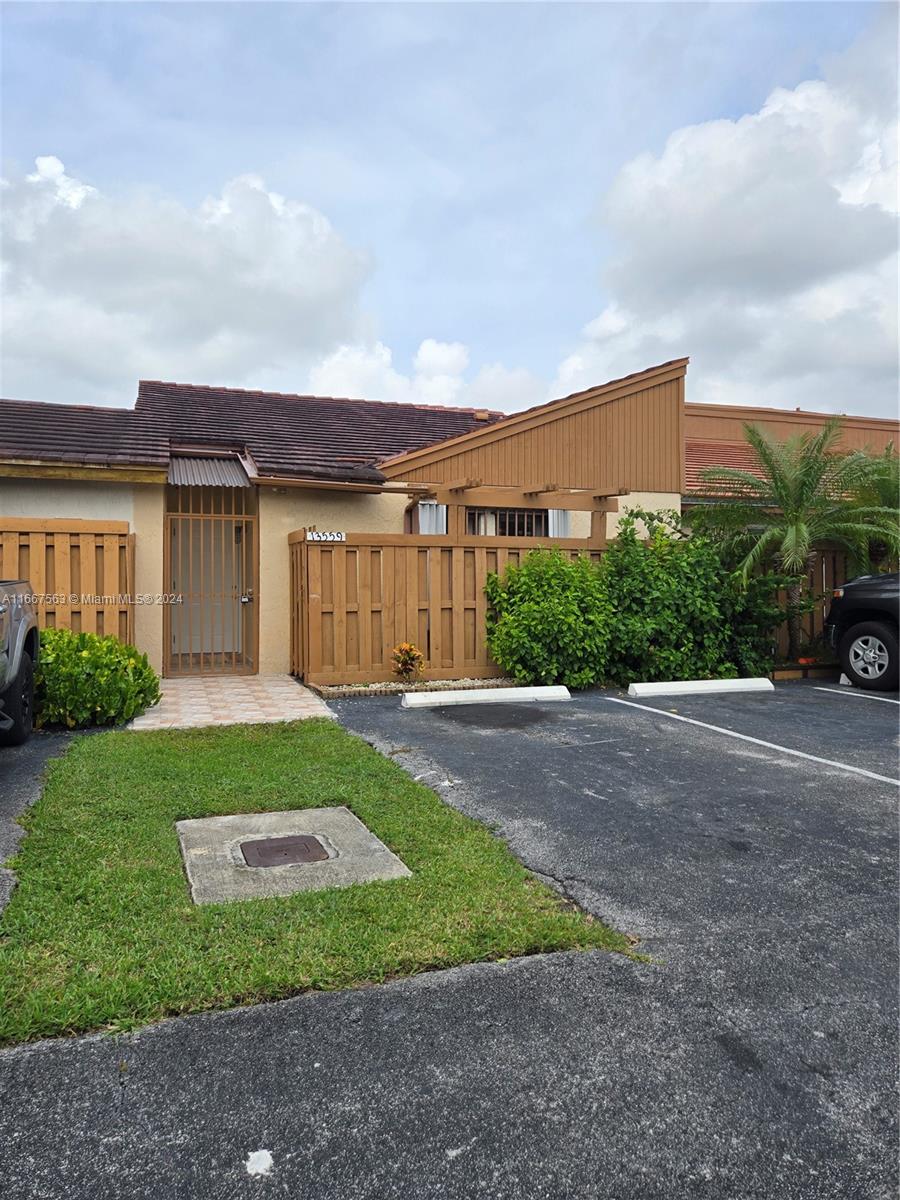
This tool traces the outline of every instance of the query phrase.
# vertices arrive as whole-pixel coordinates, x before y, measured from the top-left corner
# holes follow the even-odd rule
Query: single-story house
[[[132,638],[163,674],[293,672],[319,682],[388,678],[390,645],[416,639],[427,651],[430,677],[449,678],[491,668],[483,649],[483,575],[534,545],[548,542],[600,554],[626,508],[679,509],[703,491],[700,474],[706,466],[747,463],[742,423],[754,421],[779,438],[821,427],[827,414],[684,403],[687,359],[677,359],[512,415],[480,409],[387,403],[144,381],[130,410],[0,399],[0,577],[27,576],[40,596],[44,622]],[[879,452],[900,435],[897,421],[847,416],[843,444]]]

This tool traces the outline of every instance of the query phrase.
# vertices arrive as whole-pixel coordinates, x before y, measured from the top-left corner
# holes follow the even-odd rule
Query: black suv
[[[834,590],[832,603],[826,622],[826,630],[831,646],[837,650],[843,670],[852,683],[864,689],[893,690],[898,687],[898,614],[900,610],[900,573],[859,577]]]

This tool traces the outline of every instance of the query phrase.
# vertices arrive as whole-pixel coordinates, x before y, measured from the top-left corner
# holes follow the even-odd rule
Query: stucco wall
[[[259,606],[259,669],[262,674],[288,672],[290,663],[290,570],[287,534],[302,527],[316,526],[321,530],[339,530],[349,533],[402,533],[404,513],[409,497],[343,493],[339,491],[261,488],[259,492],[259,534],[260,582],[257,602]]]
[[[606,513],[606,538],[612,541],[616,536],[621,519],[629,510],[642,509],[648,512],[656,512],[664,510],[674,510],[681,513],[681,493],[651,493],[633,492],[617,499],[618,508],[616,512]],[[638,524],[638,533],[644,532],[643,526]]]
[[[132,529],[135,534],[135,594],[152,598],[148,604],[134,604],[135,642],[138,648],[146,653],[155,670],[161,673],[163,654],[163,608],[155,599],[165,592],[163,577],[163,553],[165,490],[164,485],[133,485],[133,518]]]
[[[135,641],[139,649],[146,651],[154,668],[162,670],[162,610],[154,598],[162,592],[164,486],[158,485],[107,484],[98,482],[51,479],[2,479],[0,483],[0,516],[54,520],[125,521],[135,536],[135,594],[153,596],[153,603],[134,605]]]
[[[589,538],[591,531],[591,520],[592,514],[588,511],[576,511],[574,510],[569,512],[569,536],[575,538]]]
[[[73,481],[54,479],[0,478],[0,516],[20,518],[104,520],[123,520],[131,523],[133,519],[133,490],[131,484],[100,484],[88,481]]]

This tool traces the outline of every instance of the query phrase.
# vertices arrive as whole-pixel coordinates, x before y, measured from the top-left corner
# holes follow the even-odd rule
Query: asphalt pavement
[[[339,717],[462,810],[493,826],[527,865],[585,908],[639,938],[644,962],[602,952],[548,955],[439,972],[383,986],[165,1022],[130,1036],[62,1039],[0,1053],[0,1156],[5,1197],[128,1198],[291,1197],[297,1200],[654,1199],[880,1200],[897,1194],[897,727],[898,705],[788,683],[773,694],[621,703],[622,693],[591,693],[555,706],[481,705],[433,711],[402,711],[395,698],[335,702]]]

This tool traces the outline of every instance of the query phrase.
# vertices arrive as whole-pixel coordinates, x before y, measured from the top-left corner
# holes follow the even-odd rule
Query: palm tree
[[[795,659],[800,646],[803,587],[817,547],[826,543],[844,548],[855,571],[869,569],[869,545],[880,540],[894,556],[900,546],[900,513],[871,490],[880,461],[861,451],[839,453],[837,447],[841,432],[839,419],[833,418],[818,433],[807,433],[783,442],[771,441],[757,426],[746,424],[743,429],[754,458],[753,469],[711,468],[702,474],[710,489],[710,498],[694,518],[694,523],[725,537],[738,555],[737,573],[745,583],[764,564],[771,564],[787,578],[789,656]]]
[[[882,507],[890,510],[896,515],[900,509],[900,459],[891,441],[882,454],[871,459],[872,472],[855,494],[859,503],[867,507]],[[869,558],[876,567],[883,568],[884,564],[892,558],[891,546],[875,534],[869,540]]]

